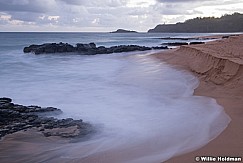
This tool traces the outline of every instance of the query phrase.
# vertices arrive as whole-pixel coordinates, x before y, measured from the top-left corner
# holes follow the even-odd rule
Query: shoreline
[[[243,104],[241,100],[243,96],[243,80],[242,82],[243,71],[241,59],[243,58],[240,52],[243,51],[242,47],[230,45],[226,44],[230,42],[237,43],[237,37],[233,36],[233,40],[227,41],[229,38],[215,41],[200,45],[195,45],[183,46],[179,48],[166,51],[150,55],[151,57],[155,57],[179,69],[184,69],[188,71],[192,71],[199,78],[200,84],[194,91],[194,95],[211,97],[217,100],[217,103],[224,107],[224,111],[230,116],[232,120],[228,127],[216,138],[198,150],[172,158],[165,162],[194,162],[195,156],[213,156],[211,157],[223,156],[240,157],[243,150],[243,142],[241,139],[243,136],[242,127],[240,126],[243,122],[241,116],[243,114],[242,110]],[[68,140],[57,137],[58,136],[45,137],[36,130],[31,129],[26,131],[22,131],[3,137],[4,141],[0,141],[1,147],[3,149],[0,154],[0,159],[8,161],[9,153],[14,154],[11,156],[19,156],[19,150],[21,154],[26,157],[15,161],[27,161],[27,157],[32,152],[36,152],[40,153],[41,149],[57,150],[59,153],[55,152],[55,155],[64,161],[68,158],[62,158],[62,152],[67,152],[59,150],[62,147],[68,147],[73,145]],[[111,159],[123,158],[118,154],[122,153],[119,151],[111,151],[113,157],[109,159],[113,162],[115,161]],[[226,52],[230,54],[238,54],[234,57],[225,55],[221,56],[216,52]],[[45,160],[49,159],[47,151],[46,154],[39,157]],[[126,151],[128,156],[132,155],[136,155],[136,153]],[[145,145],[139,149],[146,152]],[[37,157],[30,157],[32,161],[37,159]],[[227,45],[221,50],[222,45]],[[242,41],[243,40],[243,36],[240,36]],[[229,47],[233,48],[236,50],[229,49]],[[79,160],[71,160],[74,161],[81,161]],[[218,76],[216,79],[214,75]],[[226,46],[229,50],[225,49]]]
[[[211,156],[215,157],[219,156],[242,157],[243,145],[243,132],[242,128],[243,120],[241,116],[243,115],[243,103],[242,99],[243,95],[243,46],[243,35],[238,36],[232,36],[228,38],[207,43],[203,45],[194,45],[182,46],[179,48],[154,54],[154,57],[179,69],[184,69],[194,73],[199,78],[200,84],[194,91],[194,95],[199,96],[205,96],[215,98],[218,104],[224,107],[224,110],[232,119],[228,127],[216,138],[203,147],[195,151],[189,153],[173,157],[165,163],[188,162],[195,162],[195,156]]]

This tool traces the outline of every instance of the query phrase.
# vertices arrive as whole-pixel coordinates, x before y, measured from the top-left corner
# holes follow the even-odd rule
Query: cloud
[[[198,2],[202,2],[211,1],[215,1],[213,0],[157,0],[157,2],[162,3],[184,3],[191,2],[189,3]]]
[[[68,5],[84,5],[88,4],[89,1],[83,0],[60,0],[58,1],[63,2],[67,4]]]
[[[4,0],[0,1],[0,11],[11,12],[32,12],[43,13],[49,11],[54,8],[51,6],[55,5],[55,0],[41,0],[43,1],[35,0]]]
[[[158,4],[154,5],[153,8],[154,11],[160,13],[162,15],[181,15],[181,16],[185,15],[202,14],[202,12],[200,12],[194,9],[199,5],[195,4],[188,5],[186,4],[170,3],[167,4],[161,3]]]
[[[87,0],[56,0],[57,2],[60,1],[58,2],[63,2],[68,5],[84,6],[89,7],[118,7],[126,5],[127,1],[125,0],[95,0],[91,1]]]
[[[215,16],[215,14],[220,14],[231,13],[234,11],[242,11],[239,6],[243,6],[243,0],[239,0],[236,2],[232,0],[154,0],[78,0],[4,0],[0,0],[0,20],[1,30],[5,29],[40,30],[47,31],[60,30],[71,30],[81,31],[90,30],[107,31],[114,30],[118,28],[124,28],[133,30],[144,31],[161,23],[175,23],[179,21],[184,21],[185,19],[212,14],[211,16]]]
[[[30,14],[29,12],[11,12],[11,20],[18,20],[26,22],[34,22],[39,18],[40,14],[38,13],[34,13]]]

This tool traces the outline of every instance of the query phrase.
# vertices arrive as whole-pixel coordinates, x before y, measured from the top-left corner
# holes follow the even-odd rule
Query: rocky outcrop
[[[154,47],[150,47],[134,45],[122,45],[109,47],[109,48],[102,46],[97,47],[95,43],[84,44],[80,43],[76,44],[76,46],[71,45],[67,43],[63,43],[61,42],[59,43],[49,43],[38,45],[31,45],[27,47],[24,47],[23,52],[26,53],[42,54],[55,53],[70,53],[70,52],[79,54],[84,55],[106,54],[117,53],[125,52],[138,51],[143,51],[155,49],[168,49],[168,47],[166,46]]]
[[[78,137],[84,136],[89,134],[94,130],[90,124],[86,123],[81,120],[73,120],[72,118],[62,119],[58,119],[51,117],[47,117],[44,115],[49,115],[58,114],[62,113],[61,110],[53,107],[47,107],[45,108],[37,106],[25,106],[12,103],[12,99],[4,97],[0,99],[0,138],[8,134],[14,133],[19,131],[28,129],[32,128],[36,128],[42,133],[46,136],[56,136],[69,138]]]

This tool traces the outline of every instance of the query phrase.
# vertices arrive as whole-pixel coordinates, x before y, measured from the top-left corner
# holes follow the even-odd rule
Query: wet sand
[[[223,133],[219,136],[200,149],[190,153],[175,157],[167,161],[166,163],[195,162],[195,156],[227,156],[242,157],[243,145],[243,117],[243,65],[243,35],[238,36],[234,36],[224,39],[207,43],[203,45],[193,45],[183,46],[179,48],[159,53],[154,55],[157,58],[180,69],[185,69],[194,72],[194,74],[198,76],[200,83],[199,87],[195,90],[194,94],[198,96],[208,96],[216,99],[218,104],[222,105],[224,108],[226,113],[231,117],[232,121]]]

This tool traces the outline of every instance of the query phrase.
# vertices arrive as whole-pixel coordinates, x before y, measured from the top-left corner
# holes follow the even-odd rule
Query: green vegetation
[[[151,29],[147,32],[156,33],[154,32],[169,33],[217,33],[238,32],[243,32],[243,14],[237,13],[233,13],[235,14],[229,15],[227,14],[219,18],[211,17],[205,17],[201,18],[199,17],[192,19],[187,20],[183,23],[169,24],[158,25],[153,29]]]

